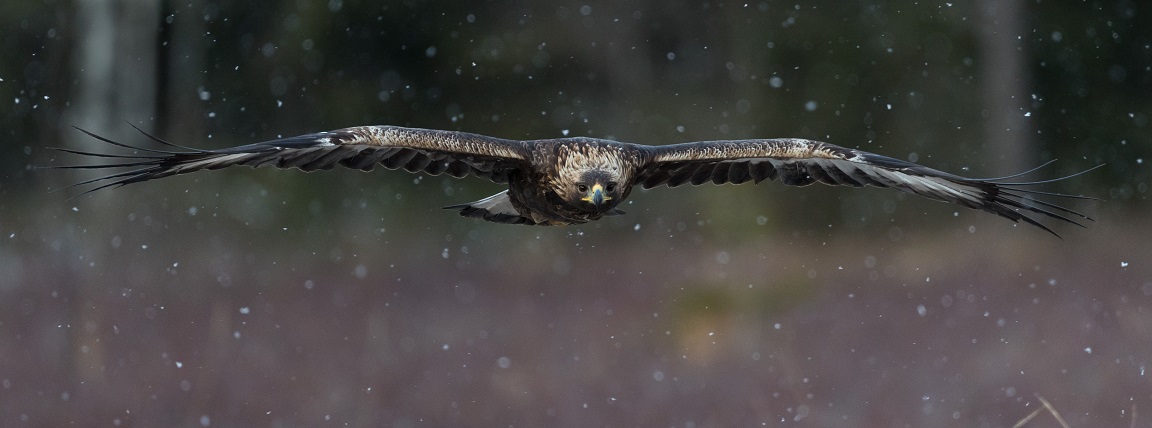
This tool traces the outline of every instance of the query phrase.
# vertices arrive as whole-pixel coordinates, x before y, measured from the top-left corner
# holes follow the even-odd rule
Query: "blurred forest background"
[[[775,426],[1011,426],[1048,400],[1072,426],[1147,426],[1152,412],[1152,257],[1148,194],[1152,148],[1152,11],[1136,2],[993,1],[741,2],[292,1],[9,0],[0,3],[0,407],[0,426]],[[501,189],[490,183],[378,170],[312,172],[238,168],[176,177],[69,199],[77,189],[52,191],[96,174],[33,167],[86,162],[47,147],[126,153],[72,130],[74,125],[132,144],[149,144],[129,123],[182,145],[216,148],[353,125],[380,124],[458,130],[516,139],[588,136],[654,145],[709,139],[805,137],[879,153],[974,177],[1004,176],[1060,159],[1025,179],[1053,179],[1104,163],[1105,167],[1043,188],[1101,199],[1068,203],[1095,218],[1086,229],[1055,223],[1063,239],[989,215],[879,189],[795,188],[772,184],[637,191],[621,216],[578,227],[540,228],[499,225],[461,218],[438,207],[479,199]],[[1055,426],[1055,419],[1041,415],[1028,426]]]

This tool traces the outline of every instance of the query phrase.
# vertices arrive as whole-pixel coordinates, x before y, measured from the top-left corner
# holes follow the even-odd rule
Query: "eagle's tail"
[[[497,223],[534,225],[538,224],[530,218],[522,216],[512,203],[507,190],[474,202],[444,207],[444,209],[458,210],[461,216],[472,218],[477,218]]]

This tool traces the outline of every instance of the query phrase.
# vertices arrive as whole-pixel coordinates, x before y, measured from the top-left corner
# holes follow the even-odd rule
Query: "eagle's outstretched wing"
[[[777,180],[789,185],[803,186],[817,182],[858,187],[869,185],[891,188],[996,214],[1014,221],[1023,221],[1054,234],[1052,230],[1026,214],[1033,213],[1082,226],[1070,217],[1088,220],[1092,219],[1071,209],[1031,198],[1037,195],[1066,198],[1091,199],[1087,197],[1035,191],[1023,187],[1060,180],[1029,182],[1005,181],[1020,175],[991,179],[971,179],[936,170],[914,163],[816,141],[800,139],[767,139],[763,140],[710,141],[651,147],[652,161],[636,175],[634,183],[646,189],[662,185],[673,187],[688,183],[697,185],[710,182],[716,184],[754,182]]]
[[[95,157],[121,159],[117,163],[93,165],[68,165],[55,168],[95,169],[128,168],[132,169],[80,182],[76,186],[95,183],[101,184],[85,192],[202,170],[213,170],[236,165],[252,166],[271,165],[280,168],[297,168],[304,171],[330,169],[338,165],[367,171],[379,164],[388,169],[402,168],[411,172],[423,172],[433,175],[445,173],[454,177],[479,176],[501,184],[507,182],[509,173],[527,162],[528,150],[523,142],[459,132],[380,126],[361,126],[284,138],[225,149],[205,150],[179,146],[140,131],[149,138],[180,151],[156,150],[122,144],[81,129],[84,133],[110,144],[136,150],[137,154],[125,155],[87,152],[58,148],[64,152]]]

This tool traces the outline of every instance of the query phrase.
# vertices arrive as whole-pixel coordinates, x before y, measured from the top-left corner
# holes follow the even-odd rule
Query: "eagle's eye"
[[[614,192],[617,184],[614,182],[608,182],[606,186],[606,191],[609,192]]]
[[[584,184],[577,184],[577,187],[578,191],[584,193],[588,191],[588,186]]]

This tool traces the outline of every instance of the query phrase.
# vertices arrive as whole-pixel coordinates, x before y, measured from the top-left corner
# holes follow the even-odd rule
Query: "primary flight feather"
[[[575,225],[622,213],[617,208],[636,185],[646,189],[661,186],[737,183],[777,180],[788,185],[803,186],[817,182],[833,185],[886,187],[995,214],[1017,222],[1022,221],[1056,234],[1030,215],[1036,215],[1083,226],[1072,218],[1090,220],[1087,216],[1054,203],[1035,200],[1033,196],[1082,199],[1086,197],[1029,190],[1026,186],[1052,182],[1012,182],[1005,179],[971,179],[943,172],[914,163],[812,140],[790,138],[694,142],[661,146],[649,146],[583,137],[519,141],[460,132],[385,126],[361,126],[273,140],[226,149],[206,150],[178,146],[144,133],[149,138],[178,150],[155,150],[125,145],[81,129],[85,133],[109,144],[137,150],[139,154],[125,155],[58,149],[65,152],[93,157],[121,159],[117,163],[58,167],[90,169],[129,168],[121,172],[81,182],[76,185],[99,184],[86,192],[202,170],[213,170],[235,165],[256,166],[266,165],[310,171],[341,166],[368,171],[377,166],[460,178],[472,175],[508,185],[508,190],[475,202],[447,207],[458,210],[461,215],[502,223],[536,225]]]

